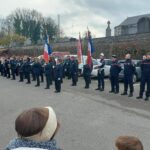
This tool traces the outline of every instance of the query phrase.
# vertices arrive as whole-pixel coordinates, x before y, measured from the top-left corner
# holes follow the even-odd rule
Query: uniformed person
[[[65,77],[66,75],[69,80],[71,77],[70,73],[70,69],[71,61],[70,56],[66,56],[68,57],[64,60],[64,71]]]
[[[62,60],[60,59],[57,60],[57,65],[56,65],[54,70],[55,78],[55,93],[57,93],[61,92],[61,86],[63,75],[63,67]]]
[[[105,86],[104,77],[104,70],[105,64],[104,55],[102,52],[100,55],[100,60],[98,68],[98,76],[97,74],[98,80],[98,88],[96,90],[104,91]]]
[[[5,73],[5,77],[10,78],[10,62],[9,58],[6,58],[5,61],[4,65]]]
[[[118,64],[117,56],[116,55],[112,55],[112,61],[110,69],[110,75],[111,89],[110,93],[113,93],[118,94],[119,92],[119,79],[118,81],[119,77],[119,74],[121,70],[121,67],[119,63]]]
[[[55,58],[51,56],[50,58],[50,62],[52,65],[52,81],[55,81],[55,72],[56,62]]]
[[[83,75],[85,82],[85,88],[88,89],[91,82],[91,78],[92,66],[90,66],[90,65],[86,63],[83,67]]]
[[[2,60],[0,60],[0,71],[2,77],[3,75],[3,67]]]
[[[29,57],[25,56],[24,70],[25,77],[27,80],[26,84],[31,84],[30,74],[31,70],[30,59]]]
[[[72,56],[71,59],[70,71],[72,80],[72,86],[76,86],[77,85],[78,77],[78,65],[77,61],[76,61],[74,56]]]
[[[143,94],[145,90],[145,86],[147,83],[147,89],[146,94],[145,101],[149,100],[150,90],[150,53],[148,53],[145,60],[142,61],[141,66],[141,80],[140,89],[139,96],[136,98],[139,99],[143,98]]]
[[[16,68],[17,64],[15,58],[16,57],[11,57],[10,60],[10,67],[12,76],[12,80],[15,80],[16,78]]]
[[[30,62],[31,68],[32,81],[36,81],[36,77],[33,70],[33,66],[35,62],[35,58],[31,58],[31,64]]]
[[[50,85],[52,85],[52,72],[53,68],[52,67],[52,63],[49,63],[52,61],[48,61],[50,62],[47,62],[44,68],[45,75],[46,79],[46,85],[45,89],[50,89]]]
[[[37,83],[35,86],[36,87],[40,86],[40,79],[39,78],[41,73],[42,67],[39,59],[37,58],[35,58],[35,63],[33,65],[33,71],[35,75]]]
[[[23,58],[20,58],[19,63],[19,69],[18,67],[19,71],[19,75],[20,79],[19,82],[23,82],[24,80],[24,62]]]
[[[128,89],[128,85],[130,89],[130,92],[128,96],[128,97],[132,97],[133,95],[134,90],[133,83],[133,76],[135,73],[135,66],[131,59],[131,55],[130,54],[126,54],[125,58],[126,60],[124,64],[124,92],[120,95],[127,95],[128,93],[127,94]]]
[[[44,67],[45,61],[42,57],[40,58],[41,70],[40,74],[41,80],[41,82],[44,82]]]
[[[19,76],[19,67],[20,61],[20,57],[16,57],[16,67],[15,72],[16,76]]]

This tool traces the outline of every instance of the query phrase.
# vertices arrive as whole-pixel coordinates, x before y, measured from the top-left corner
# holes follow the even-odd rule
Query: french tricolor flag
[[[45,41],[44,50],[44,54],[43,54],[45,62],[48,62],[49,60],[49,56],[52,52],[52,50],[47,40]]]
[[[94,53],[94,49],[93,45],[90,31],[88,31],[88,48],[87,59],[87,63],[90,67],[92,64],[92,54]]]

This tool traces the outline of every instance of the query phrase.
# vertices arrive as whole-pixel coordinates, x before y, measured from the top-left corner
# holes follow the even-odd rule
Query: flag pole
[[[82,46],[81,35],[79,31],[79,35],[81,47],[81,53],[82,51]],[[84,63],[83,52],[82,54],[82,61],[84,67]]]

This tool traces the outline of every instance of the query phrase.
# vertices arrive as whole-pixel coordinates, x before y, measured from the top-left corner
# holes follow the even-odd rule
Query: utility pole
[[[58,40],[60,37],[60,15],[58,13]]]

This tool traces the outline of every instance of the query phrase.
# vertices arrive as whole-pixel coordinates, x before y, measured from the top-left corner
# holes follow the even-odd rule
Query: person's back
[[[55,135],[57,132],[59,127],[59,123],[57,121],[56,115],[54,111],[51,107],[43,107],[39,108],[33,108],[25,111],[20,114],[17,118],[15,122],[15,128],[18,135],[18,137],[13,139],[9,143],[6,147],[5,150],[61,150],[57,147],[56,142],[55,138],[54,140]]]
[[[117,138],[115,144],[115,145],[117,149],[118,150],[144,150],[143,147],[142,143],[137,137],[131,136],[121,136]]]
[[[46,149],[34,148],[17,148],[15,149],[12,150],[48,150]]]

